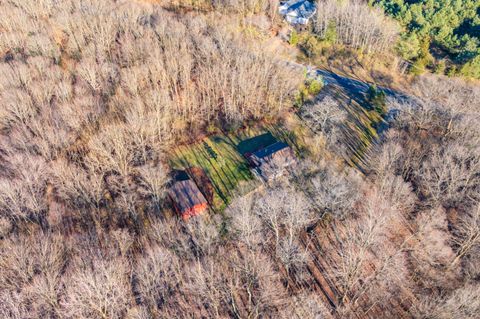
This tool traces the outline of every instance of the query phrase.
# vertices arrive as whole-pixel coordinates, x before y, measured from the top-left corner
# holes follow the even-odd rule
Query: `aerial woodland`
[[[61,318],[327,318],[478,318],[480,307],[480,115],[479,8],[476,1],[347,1],[319,0],[307,26],[290,26],[279,13],[278,0],[102,0],[0,0],[0,317],[8,319]],[[265,181],[255,175],[243,145],[258,136],[271,136],[291,147],[296,162],[277,178]],[[185,220],[179,217],[169,191],[179,169],[187,173],[208,201],[208,213]]]

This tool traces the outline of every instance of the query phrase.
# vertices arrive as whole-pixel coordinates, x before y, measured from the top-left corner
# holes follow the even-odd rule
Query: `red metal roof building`
[[[191,217],[203,214],[208,208],[208,202],[200,191],[195,182],[190,179],[186,180],[176,181],[169,189],[168,193],[174,204],[175,210],[181,215],[184,220],[187,220]]]

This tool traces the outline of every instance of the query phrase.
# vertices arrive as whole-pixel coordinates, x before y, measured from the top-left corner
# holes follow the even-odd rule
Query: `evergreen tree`
[[[414,61],[415,67],[413,71],[417,73],[421,72],[431,61],[430,53],[425,51],[423,45],[428,42],[427,51],[436,48],[445,53],[445,58],[456,64],[463,74],[472,77],[480,78],[478,70],[478,57],[480,53],[480,1],[476,0],[418,0],[414,1],[404,0],[370,0],[370,5],[382,8],[386,13],[399,21],[403,26],[405,30],[397,47],[400,54],[406,59]]]

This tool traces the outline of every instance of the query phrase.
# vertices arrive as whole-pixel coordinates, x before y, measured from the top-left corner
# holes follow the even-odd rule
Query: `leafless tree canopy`
[[[0,143],[5,154],[1,166],[12,167],[9,176],[0,180],[0,206],[9,212],[9,218],[42,218],[46,211],[47,183],[53,187],[53,196],[66,202],[72,209],[100,208],[107,192],[114,197],[119,189],[134,188],[142,198],[148,197],[156,209],[162,205],[164,188],[167,180],[165,170],[159,162],[164,161],[163,151],[174,142],[186,141],[210,124],[226,126],[247,120],[276,117],[290,107],[292,97],[302,76],[287,68],[275,58],[225,25],[214,25],[210,19],[192,16],[178,17],[153,5],[111,1],[102,2],[78,1],[10,1],[0,3],[2,36],[0,40],[1,51],[4,56],[0,65],[2,72],[0,102],[1,127]],[[225,7],[265,9],[267,2],[222,3]],[[16,161],[24,161],[23,166],[17,168]],[[22,171],[31,161],[33,166]]]
[[[394,22],[387,19],[384,14],[377,9],[370,8],[365,2],[357,0],[338,1],[332,0],[319,0],[317,3],[317,10],[316,19],[314,27],[316,33],[325,38],[328,33],[334,33],[336,42],[365,50],[368,52],[377,51],[383,52],[391,49],[395,43],[398,33],[398,27]]]
[[[388,100],[390,114],[385,131],[360,152],[350,140],[356,120],[353,109],[343,108],[336,96],[326,96],[296,110],[303,127],[293,134],[299,145],[298,166],[267,184],[253,183],[250,192],[225,200],[226,208],[186,222],[174,217],[165,191],[169,186],[171,154],[179,144],[185,144],[213,129],[227,130],[256,121],[265,126],[280,122],[294,127],[292,104],[303,75],[272,53],[259,38],[268,36],[252,27],[252,18],[280,28],[277,18],[278,1],[262,0],[197,1],[69,0],[0,0],[0,317],[13,319],[60,318],[287,318],[477,318],[480,311],[480,89],[474,84],[436,76],[421,76],[412,81],[409,99]],[[322,38],[334,32],[336,42],[369,51],[389,51],[397,34],[396,27],[361,1],[319,1],[314,30]],[[362,171],[344,159],[346,151],[365,155],[366,168]]]

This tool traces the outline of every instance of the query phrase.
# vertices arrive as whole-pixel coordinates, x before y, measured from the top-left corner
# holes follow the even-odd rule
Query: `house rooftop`
[[[316,11],[316,7],[314,1],[308,0],[291,0],[289,1],[281,2],[279,8],[279,13],[284,16],[287,21],[292,24],[307,24],[310,18],[314,15]]]
[[[271,180],[284,173],[286,167],[293,165],[296,161],[295,155],[292,149],[285,143],[281,142],[277,142],[272,144],[253,153],[249,158],[250,163],[254,166],[254,171],[265,180]]]
[[[252,154],[253,155],[259,158],[264,158],[273,154],[285,148],[289,147],[286,143],[277,141],[277,142],[274,143],[257,151]]]
[[[195,183],[195,182],[190,179],[186,180],[175,181],[168,191],[169,195],[174,202],[177,210],[183,217],[187,217],[197,215],[201,213],[206,210],[207,206],[207,201]]]

